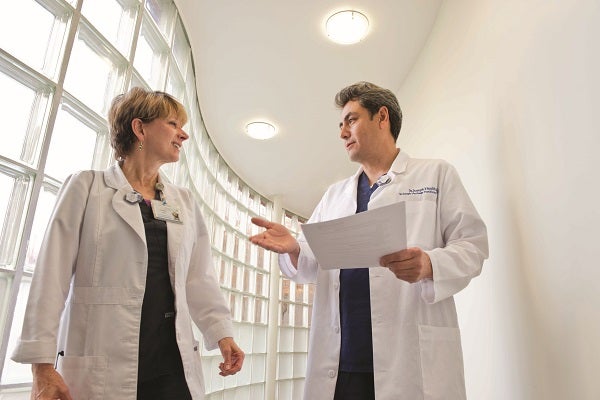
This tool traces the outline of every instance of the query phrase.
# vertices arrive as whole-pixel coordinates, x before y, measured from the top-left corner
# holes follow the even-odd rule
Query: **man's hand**
[[[299,244],[286,227],[280,224],[268,221],[262,218],[254,217],[251,220],[253,224],[267,229],[264,232],[250,237],[249,239],[252,243],[271,251],[281,254],[289,253],[292,261],[297,260],[300,250]]]
[[[381,266],[389,269],[399,279],[412,283],[428,278],[433,279],[433,273],[431,261],[427,253],[417,247],[413,247],[383,256],[380,260],[380,264]]]
[[[218,341],[219,348],[223,357],[223,362],[219,366],[220,371],[218,375],[225,376],[233,375],[241,370],[245,356],[244,352],[240,349],[231,337],[226,337]]]
[[[57,372],[52,364],[32,364],[33,383],[30,400],[73,400],[71,396],[68,388],[61,375]]]

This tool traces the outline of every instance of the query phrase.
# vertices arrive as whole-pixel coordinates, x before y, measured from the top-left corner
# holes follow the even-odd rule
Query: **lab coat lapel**
[[[339,200],[339,217],[348,216],[356,213],[357,205],[358,178],[363,171],[362,167],[360,167],[353,177],[348,180],[343,189],[343,194]]]
[[[112,205],[116,213],[131,227],[144,243],[146,242],[145,237],[145,232],[138,203],[131,203],[125,200],[125,196],[129,193],[133,191],[133,189],[126,179],[122,171],[119,166],[116,164],[105,171],[105,181],[108,186],[116,190],[116,191],[112,199]]]
[[[182,200],[178,195],[177,191],[173,190],[173,186],[165,183],[164,193],[167,203],[172,206],[178,207],[181,213],[182,223],[173,222],[171,221],[167,222],[168,247],[169,261],[169,265],[173,267],[176,265],[176,261],[178,256],[183,238],[184,229],[184,225],[191,223],[191,216],[183,212],[185,211],[182,206]],[[162,176],[160,179],[162,182]]]

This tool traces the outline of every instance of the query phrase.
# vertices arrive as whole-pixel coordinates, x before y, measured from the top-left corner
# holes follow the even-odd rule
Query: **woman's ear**
[[[139,118],[134,118],[131,122],[131,127],[133,132],[139,141],[143,141],[144,136],[143,127],[143,121]]]

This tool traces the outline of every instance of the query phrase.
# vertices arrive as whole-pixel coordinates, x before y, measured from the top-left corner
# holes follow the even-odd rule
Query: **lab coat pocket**
[[[102,356],[88,356],[82,357],[66,356],[59,358],[59,370],[69,388],[70,393],[73,399],[82,400],[86,400],[103,399],[104,397],[106,371],[108,363],[106,357]]]
[[[405,201],[406,209],[406,219],[407,241],[408,247],[418,247],[424,250],[431,250],[436,242],[437,222],[437,203],[429,199],[420,197],[418,198],[410,198],[410,201]]]
[[[419,342],[424,400],[462,400],[466,399],[464,384],[464,376],[459,328],[419,325]]]

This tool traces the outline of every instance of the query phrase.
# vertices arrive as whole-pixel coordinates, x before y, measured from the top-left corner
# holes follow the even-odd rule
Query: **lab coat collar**
[[[408,162],[410,157],[407,153],[398,148],[399,151],[390,168],[386,174],[390,176],[393,179],[395,175],[401,174],[405,172],[407,167]],[[353,175],[352,179],[357,183],[360,175],[364,170],[362,164],[354,175]]]
[[[125,196],[134,190],[127,180],[121,168],[117,162],[112,166],[104,171],[104,176],[106,185],[116,190],[116,191],[112,199],[112,206],[115,211],[136,233],[145,244],[145,233],[138,206],[125,201]]]
[[[119,190],[124,188],[124,187],[128,190],[134,190],[130,184],[127,180],[118,162],[111,166],[111,167],[104,171],[104,174],[106,185],[114,189]],[[158,182],[165,183],[163,177],[159,171],[158,178]]]
[[[406,171],[409,159],[410,158],[408,154],[400,149],[399,148],[399,152],[392,164],[389,171],[388,170],[388,174],[393,173],[394,175],[403,173]]]

